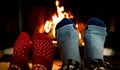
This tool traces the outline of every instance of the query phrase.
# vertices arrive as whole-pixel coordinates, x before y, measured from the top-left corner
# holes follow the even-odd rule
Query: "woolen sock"
[[[79,53],[79,49],[78,42],[79,42],[78,38],[78,34],[74,26],[75,26],[75,25],[72,20],[68,19],[69,18],[65,18],[61,20],[56,26],[56,37],[58,44],[58,46],[61,57],[63,63],[71,59],[77,61],[80,65],[81,63],[80,54]]]
[[[32,70],[37,70],[35,69],[40,70],[52,70],[53,60],[54,59],[55,47],[54,47],[51,39],[45,34],[41,33],[38,33],[34,35],[32,39],[32,43],[33,47],[32,45],[33,53],[32,63],[33,67],[32,65]]]
[[[103,21],[97,18],[92,18],[88,20],[87,24],[87,28],[85,32],[85,36],[84,36],[86,47],[86,54],[85,58],[86,56],[85,61],[85,66],[89,66],[90,62],[95,59],[102,59],[103,61],[103,58],[104,44],[107,33],[106,30],[106,26]]]
[[[30,70],[28,63],[28,57],[30,50],[30,39],[27,33],[25,32],[21,32],[21,33],[17,39],[13,48],[15,48],[13,50],[13,54],[11,58],[10,66],[9,66],[8,70]]]

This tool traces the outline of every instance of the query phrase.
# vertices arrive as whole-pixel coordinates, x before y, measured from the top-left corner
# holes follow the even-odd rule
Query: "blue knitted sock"
[[[104,44],[107,33],[106,30],[106,26],[103,21],[97,18],[91,18],[87,23],[87,28],[85,32],[85,36],[84,40],[85,38],[86,50],[86,55],[85,62],[85,66],[88,66],[92,60],[97,59],[103,59],[103,56]]]
[[[64,62],[70,59],[72,59],[80,63],[81,63],[80,54],[79,53],[78,42],[79,42],[78,38],[78,34],[74,27],[74,24],[72,20],[65,18],[59,22],[56,27],[56,38],[58,42],[58,45],[61,56],[62,62]]]

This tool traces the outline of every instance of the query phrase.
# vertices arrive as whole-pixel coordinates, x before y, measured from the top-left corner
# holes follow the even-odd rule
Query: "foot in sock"
[[[85,67],[89,67],[90,68],[92,63],[94,63],[94,60],[98,62],[98,64],[104,61],[103,55],[104,45],[105,39],[107,34],[106,30],[106,26],[103,21],[97,18],[90,18],[92,19],[88,20],[87,24],[87,28],[84,35],[85,35],[84,38],[85,36],[84,40],[85,38],[84,42],[85,40],[86,48],[85,63]],[[104,70],[104,69],[100,69],[103,70]],[[106,67],[105,69],[106,70]]]
[[[56,30],[55,28],[56,32],[56,37],[58,44],[59,51],[61,56],[62,61],[62,65],[61,70],[66,70],[66,68],[69,69],[69,65],[71,67],[72,66],[73,70],[75,68],[79,68],[81,63],[80,54],[79,55],[78,40],[78,34],[74,26],[75,26],[72,20],[68,19],[69,18],[66,18],[62,19],[56,26]],[[73,61],[77,64],[73,64],[72,62]],[[73,65],[71,65],[72,63]]]
[[[32,70],[37,70],[35,69],[40,70],[52,70],[53,60],[54,56],[55,48],[53,45],[52,40],[46,35],[42,33],[38,33],[34,35],[32,41],[32,43],[33,47],[32,45],[33,52],[32,65],[33,63]]]
[[[28,57],[30,49],[30,39],[27,33],[23,32],[22,32],[17,39],[14,45],[13,54],[11,60],[10,65],[8,69],[9,70],[30,70],[28,63]]]

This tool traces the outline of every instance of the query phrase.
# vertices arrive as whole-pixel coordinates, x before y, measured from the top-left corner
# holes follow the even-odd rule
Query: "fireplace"
[[[31,37],[36,33],[44,33],[50,37],[52,39],[55,46],[57,45],[57,42],[55,36],[55,27],[59,21],[60,21],[64,18],[68,18],[72,20],[73,20],[74,24],[75,23],[79,37],[79,44],[80,46],[84,46],[83,34],[85,27],[85,23],[83,22],[76,21],[78,20],[76,18],[70,9],[67,9],[63,6],[65,5],[60,4],[63,3],[58,0],[56,0],[50,3],[53,5],[50,5],[51,7],[44,5],[46,6],[40,5],[34,5],[27,7],[27,11],[25,13],[25,28],[26,32],[28,32],[29,33]]]
[[[57,43],[55,39],[54,33],[52,36],[51,30],[51,28],[49,33],[44,30],[45,26],[46,26],[46,22],[52,20],[53,15],[56,13],[57,13],[57,9],[56,4],[55,5],[56,0],[2,0],[0,1],[1,5],[1,10],[0,17],[2,18],[0,22],[0,31],[1,35],[0,40],[1,44],[0,45],[0,50],[6,48],[13,47],[15,41],[21,31],[25,31],[32,37],[34,33],[38,32],[42,32],[48,35],[52,39],[54,43]],[[84,41],[82,38],[85,27],[86,26],[85,23],[90,17],[97,17],[105,21],[106,25],[107,25],[109,34],[106,40],[105,46],[113,46],[119,44],[115,40],[119,38],[120,37],[119,34],[120,29],[118,28],[120,27],[118,23],[117,13],[117,5],[116,1],[110,0],[111,1],[101,0],[58,0],[59,2],[59,7],[64,7],[64,12],[66,12],[72,15],[74,17],[69,19],[72,19],[76,25],[78,33],[79,33],[79,37],[83,43],[80,44],[83,45],[84,45]],[[49,28],[48,26],[47,28]],[[49,32],[49,29],[48,30]]]

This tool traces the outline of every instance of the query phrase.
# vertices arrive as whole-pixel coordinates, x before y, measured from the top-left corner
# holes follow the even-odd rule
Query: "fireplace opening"
[[[64,18],[68,18],[72,20],[73,20],[73,21],[75,24],[79,37],[79,44],[80,46],[84,46],[85,45],[84,43],[83,36],[86,25],[84,21],[79,21],[81,20],[77,19],[78,16],[74,14],[74,12],[70,10],[73,10],[67,7],[71,7],[70,6],[69,2],[64,3],[64,2],[59,1],[61,0],[53,0],[55,1],[50,3],[53,5],[49,5],[52,7],[41,5],[35,5],[29,6],[29,8],[27,7],[26,17],[25,20],[26,20],[25,23],[26,24],[25,28],[27,32],[31,35],[31,37],[36,33],[44,33],[50,37],[53,41],[54,44],[57,45],[57,42],[55,36],[55,28],[58,22],[59,22]],[[78,12],[77,10],[75,13]],[[85,17],[84,15],[83,19]]]
[[[30,35],[31,39],[35,32],[42,32],[46,34],[56,43],[54,34],[52,32],[51,26],[53,26],[57,24],[50,24],[54,15],[58,13],[57,10],[56,1],[60,2],[58,7],[62,9],[60,10],[64,10],[64,17],[67,17],[68,13],[69,14],[69,18],[74,21],[75,24],[78,32],[79,34],[80,41],[83,41],[83,43],[80,44],[84,46],[84,40],[82,39],[84,32],[83,34],[86,24],[85,22],[90,18],[92,17],[96,17],[101,19],[106,22],[104,23],[107,25],[108,31],[109,33],[106,41],[105,46],[109,46],[111,47],[118,44],[118,45],[120,44],[114,41],[119,38],[119,25],[117,19],[117,7],[115,1],[111,1],[111,0],[109,2],[105,0],[16,0],[18,1],[14,0],[10,1],[11,0],[0,1],[1,5],[1,12],[2,12],[0,17],[2,18],[0,23],[0,30],[1,34],[0,41],[1,42],[0,46],[6,46],[4,47],[0,47],[0,49],[3,48],[1,49],[8,47],[13,47],[15,41],[20,32],[23,31],[27,32]],[[70,17],[70,14],[71,15],[73,16]],[[47,30],[44,29],[47,28]],[[49,24],[50,26],[48,26]],[[63,15],[63,12],[62,13]],[[58,15],[57,16],[58,18]],[[53,29],[54,31],[54,28]],[[5,38],[7,39],[4,39]]]

